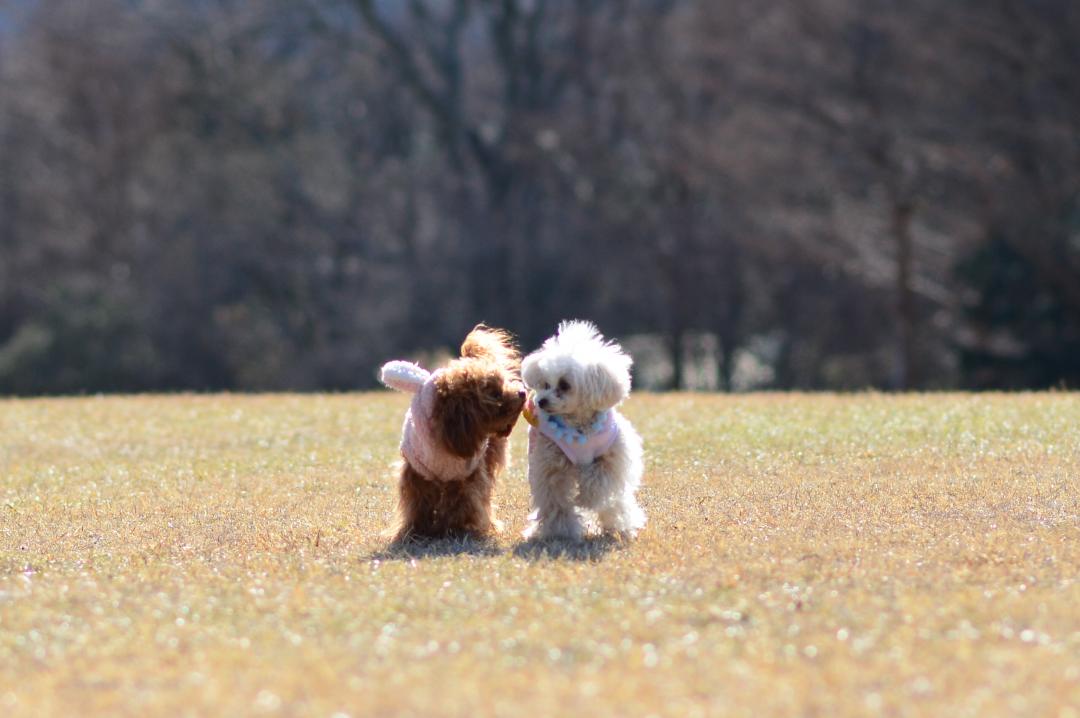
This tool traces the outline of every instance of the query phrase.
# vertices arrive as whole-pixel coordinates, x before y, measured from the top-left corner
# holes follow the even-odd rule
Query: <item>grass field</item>
[[[391,473],[405,397],[387,394],[333,396],[185,396],[0,402],[0,715],[551,715],[614,716],[797,715],[1080,716],[1080,395],[635,396],[625,408],[646,439],[648,468],[641,497],[651,523],[634,543],[523,544],[518,540],[528,510],[523,422],[514,435],[515,462],[501,486],[501,513],[509,528],[497,545],[443,544],[409,554],[388,552],[380,533],[390,521],[394,498]]]

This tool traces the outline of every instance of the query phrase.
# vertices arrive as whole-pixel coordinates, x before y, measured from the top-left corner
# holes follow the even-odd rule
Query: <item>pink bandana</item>
[[[570,462],[578,466],[588,465],[607,452],[618,438],[619,432],[615,409],[604,412],[590,428],[588,434],[566,426],[559,418],[548,414],[532,405],[531,399],[528,407],[536,419],[536,425],[530,426],[529,435],[531,452],[538,434],[545,436],[559,447]]]

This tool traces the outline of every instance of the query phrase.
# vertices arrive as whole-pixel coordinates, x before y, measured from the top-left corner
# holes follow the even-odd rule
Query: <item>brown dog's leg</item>
[[[494,515],[493,498],[494,482],[484,466],[463,480],[445,482],[429,481],[406,464],[402,471],[399,486],[399,517],[393,540],[398,542],[413,538],[440,538],[470,535],[480,539],[502,529]]]
[[[508,456],[508,438],[500,436],[493,436],[489,438],[484,458],[485,466],[489,475],[495,479],[507,464]]]
[[[499,436],[492,436],[489,440],[484,459],[484,467],[487,479],[483,489],[477,489],[477,499],[481,501],[491,527],[496,532],[501,532],[503,528],[503,523],[497,519],[497,507],[494,501],[494,491],[499,475],[508,463],[508,438]]]
[[[507,439],[499,437],[492,437],[485,452],[483,465],[465,479],[445,482],[427,480],[407,464],[403,467],[399,487],[399,522],[395,535],[397,542],[412,537],[438,538],[469,535],[478,538],[485,538],[502,530],[502,523],[497,519],[494,501],[495,478],[507,462]]]
[[[402,541],[412,537],[437,537],[443,535],[444,530],[440,525],[439,507],[442,502],[440,485],[425,479],[406,462],[402,470],[399,483],[398,523],[395,533],[395,541]]]
[[[492,505],[494,482],[483,466],[463,480],[451,482],[446,485],[439,511],[445,520],[444,527],[447,535],[454,536],[469,535],[478,538],[484,538],[501,529],[501,524],[495,519]]]

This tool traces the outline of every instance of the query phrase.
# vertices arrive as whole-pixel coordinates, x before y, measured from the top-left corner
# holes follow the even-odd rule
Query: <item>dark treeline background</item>
[[[221,389],[340,389],[373,386],[380,361],[454,346],[478,319],[512,329],[532,348],[564,317],[590,317],[635,351],[640,386],[656,388],[904,388],[1077,386],[1080,382],[1080,2],[1063,0],[267,0],[0,0],[0,393]]]

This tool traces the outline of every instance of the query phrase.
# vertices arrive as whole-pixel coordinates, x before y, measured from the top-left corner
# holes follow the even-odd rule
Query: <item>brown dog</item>
[[[495,516],[494,489],[497,476],[507,463],[507,440],[527,397],[520,375],[520,355],[506,332],[478,325],[466,338],[461,348],[461,357],[433,374],[412,363],[392,361],[383,366],[380,379],[389,387],[415,394],[404,421],[401,445],[404,460],[399,479],[399,520],[395,532],[395,542],[412,537],[488,536],[502,528]]]

